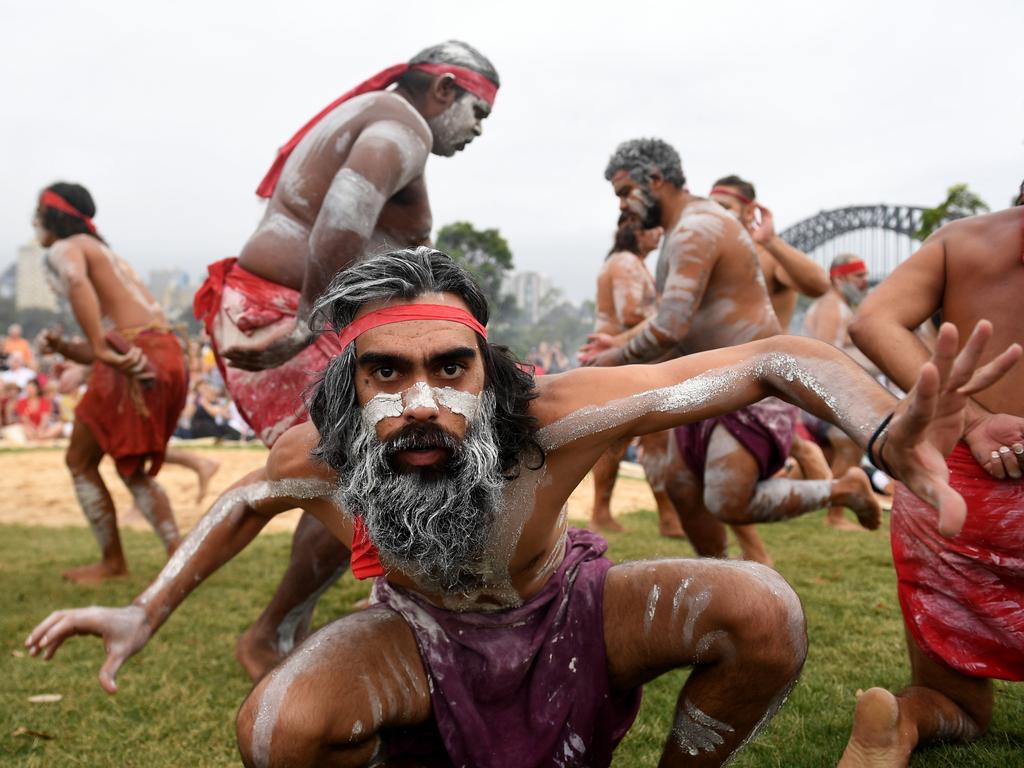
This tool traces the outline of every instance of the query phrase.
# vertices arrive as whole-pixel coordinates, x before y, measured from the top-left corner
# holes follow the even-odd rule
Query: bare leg
[[[220,467],[220,463],[207,457],[177,449],[168,447],[165,456],[165,462],[184,466],[196,473],[199,485],[195,504],[201,503],[208,491],[210,480]]]
[[[859,468],[863,453],[860,449],[850,438],[835,427],[830,427],[827,436],[833,448],[832,454],[831,469],[833,476],[842,477],[854,469],[861,473]],[[838,530],[853,530],[858,531],[863,529],[853,524],[845,518],[843,505],[833,505],[828,511],[825,522]]]
[[[312,635],[290,657],[258,683],[242,705],[237,720],[238,741],[244,764],[261,768],[293,766],[363,766],[384,764],[386,748],[380,735],[382,730],[425,723],[432,713],[427,677],[411,630],[401,617],[380,605],[329,624]]]
[[[136,507],[149,524],[153,527],[166,549],[168,556],[172,555],[181,543],[181,539],[169,500],[164,490],[155,480],[141,470],[131,477],[121,477],[131,493]]]
[[[856,467],[838,480],[795,480],[775,478],[757,482],[759,468],[754,458],[729,432],[719,425],[714,431],[709,444],[705,471],[704,502],[709,511],[718,519],[730,524],[746,524],[760,522],[776,522],[808,513],[829,505],[843,505],[853,509],[864,527],[874,529],[880,525],[881,511],[866,475]]]
[[[799,465],[803,479],[832,479],[833,475],[828,463],[821,448],[814,442],[803,439],[798,435],[794,435],[790,453]]]
[[[730,529],[736,538],[742,552],[742,559],[760,563],[769,566],[773,566],[773,561],[767,550],[765,545],[754,525],[729,525]]]
[[[603,453],[592,469],[594,490],[594,496],[591,514],[590,527],[595,530],[615,532],[621,532],[625,529],[612,517],[610,505],[620,463],[628,446],[628,440],[624,439],[618,442]]]
[[[677,766],[721,766],[776,713],[798,676],[806,654],[806,633],[802,609],[795,593],[778,573],[758,564],[728,561],[684,560],[628,563],[609,570],[604,592],[605,634],[610,681],[616,690],[638,686],[672,669],[689,666],[693,669],[679,695],[675,713],[675,724],[668,737],[659,765],[665,768]]]
[[[671,437],[671,430],[641,436],[640,441],[640,461],[657,504],[660,535],[670,538],[682,538],[686,535],[680,523],[679,517],[666,490],[666,484],[669,461],[669,441]]]
[[[882,688],[873,688],[858,696],[852,734],[839,765],[843,768],[900,768],[907,766],[912,751],[919,745],[934,741],[970,741],[984,733],[990,723],[993,704],[993,688],[990,680],[965,676],[925,655],[908,634],[907,640],[912,670],[912,685],[895,695]]]
[[[309,632],[316,603],[323,592],[340,578],[348,567],[350,552],[311,514],[304,512],[293,536],[291,556],[288,568],[271,601],[254,624],[241,635],[236,646],[236,658],[254,680],[259,680],[294,648]]]
[[[666,474],[666,491],[669,496],[690,541],[698,555],[704,557],[727,558],[727,539],[725,526],[711,515],[704,506],[702,484],[700,480],[690,469],[681,455],[674,438],[668,441],[668,468]]]
[[[117,526],[114,504],[98,470],[99,464],[104,454],[88,427],[76,420],[73,429],[65,459],[71,475],[76,495],[102,553],[101,562],[68,570],[63,573],[64,578],[77,583],[91,584],[100,582],[108,578],[127,574],[127,569]]]

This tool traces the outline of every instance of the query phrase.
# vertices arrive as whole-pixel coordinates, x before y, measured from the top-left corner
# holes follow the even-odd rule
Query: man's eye
[[[395,369],[386,367],[376,369],[374,375],[380,380],[386,381],[394,379],[396,374]]]
[[[443,378],[454,378],[460,375],[464,369],[463,365],[456,363],[451,363],[441,366],[440,373]]]

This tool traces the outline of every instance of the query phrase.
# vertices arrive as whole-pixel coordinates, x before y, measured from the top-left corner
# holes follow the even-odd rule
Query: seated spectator
[[[18,400],[14,410],[27,442],[33,442],[49,440],[61,436],[62,428],[61,423],[55,418],[53,401],[41,393],[38,380],[32,379],[26,386],[24,396]]]
[[[239,440],[241,436],[239,432],[227,424],[230,417],[230,407],[218,388],[207,382],[201,382],[196,389],[195,408],[190,426],[191,438],[212,437],[219,439]]]
[[[17,383],[4,381],[0,387],[0,426],[5,427],[11,425],[16,424],[18,420],[15,414],[15,407],[21,396],[21,390]]]
[[[23,357],[17,352],[13,352],[7,355],[7,370],[0,372],[0,381],[5,383],[12,382],[16,384],[20,390],[24,390],[28,382],[36,379],[36,372],[32,369],[25,366]]]
[[[13,324],[9,326],[7,334],[0,346],[0,352],[8,356],[16,354],[20,357],[23,363],[30,368],[34,366],[34,356],[30,343],[22,336],[22,327],[18,324]]]

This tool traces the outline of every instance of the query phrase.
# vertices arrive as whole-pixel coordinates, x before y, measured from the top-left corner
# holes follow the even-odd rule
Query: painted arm
[[[419,132],[403,122],[389,119],[375,122],[366,127],[355,141],[344,164],[336,174],[325,196],[309,238],[309,246],[295,326],[291,333],[262,350],[225,350],[225,357],[233,367],[249,370],[261,370],[278,366],[305,349],[314,340],[314,330],[309,327],[309,317],[316,300],[338,271],[362,256],[386,201],[422,174],[429,152],[429,144]]]
[[[775,231],[773,215],[768,208],[758,205],[760,216],[760,222],[751,233],[753,240],[773,255],[782,269],[778,276],[780,282],[806,296],[816,298],[825,294],[829,289],[830,283],[824,269],[805,253],[785,242]]]
[[[941,230],[926,241],[920,249],[871,292],[860,308],[849,330],[855,345],[904,391],[914,382],[916,371],[929,356],[929,349],[915,330],[942,306],[946,282],[946,255]],[[994,414],[972,399],[968,402],[964,438],[976,461],[997,479],[1018,478],[1023,474],[1019,461],[1010,449],[1024,443],[1024,418],[1010,414]]]
[[[663,258],[668,258],[669,272],[659,301],[656,315],[616,337],[593,340],[581,349],[580,360],[584,365],[611,366],[655,360],[672,350],[686,337],[702,299],[718,256],[717,240],[693,229],[680,229],[671,235],[665,247]]]
[[[1021,348],[1015,344],[982,368],[977,364],[991,333],[991,325],[982,321],[959,355],[957,330],[950,323],[942,327],[932,360],[922,366],[908,397],[900,403],[839,349],[815,340],[790,336],[778,336],[752,343],[683,357],[657,365],[623,367],[607,371],[577,369],[552,383],[539,437],[549,451],[573,443],[576,448],[601,450],[622,437],[650,433],[724,414],[770,396],[778,396],[840,427],[863,449],[887,415],[896,411],[887,429],[873,446],[875,454],[917,495],[939,509],[939,531],[953,536],[962,526],[966,510],[962,498],[950,488],[944,459],[962,433],[968,396],[998,380],[1020,358]]]
[[[616,266],[611,275],[613,303],[615,315],[621,327],[631,328],[646,320],[649,315],[649,307],[643,303],[644,283],[650,279],[642,263],[638,262],[634,265],[628,267],[621,265]]]
[[[186,597],[207,578],[245,548],[274,515],[299,507],[310,506],[310,501],[331,494],[335,484],[325,479],[274,478],[277,473],[274,464],[282,459],[272,455],[284,442],[286,450],[297,442],[286,433],[275,445],[266,467],[249,474],[223,495],[195,526],[149,587],[127,607],[117,608],[95,606],[54,612],[32,630],[25,642],[32,656],[41,654],[49,661],[66,638],[77,635],[98,635],[104,639],[107,655],[99,673],[99,684],[109,693],[116,693],[116,674],[124,662],[142,648]]]

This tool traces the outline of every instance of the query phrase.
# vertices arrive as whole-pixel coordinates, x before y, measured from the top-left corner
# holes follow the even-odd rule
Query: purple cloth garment
[[[610,764],[613,750],[636,718],[642,690],[610,691],[604,641],[603,593],[605,576],[612,563],[602,556],[608,543],[592,532],[569,528],[565,559],[541,590],[521,607],[495,612],[455,612],[436,607],[413,592],[376,580],[374,597],[403,617],[412,629],[430,681],[434,721],[452,766],[459,768],[602,768]]]
[[[690,470],[703,480],[708,447],[714,428],[720,424],[755,458],[759,469],[759,480],[767,479],[783,467],[792,445],[798,408],[775,398],[767,398],[742,409],[717,417],[678,427],[674,431],[678,447]]]

